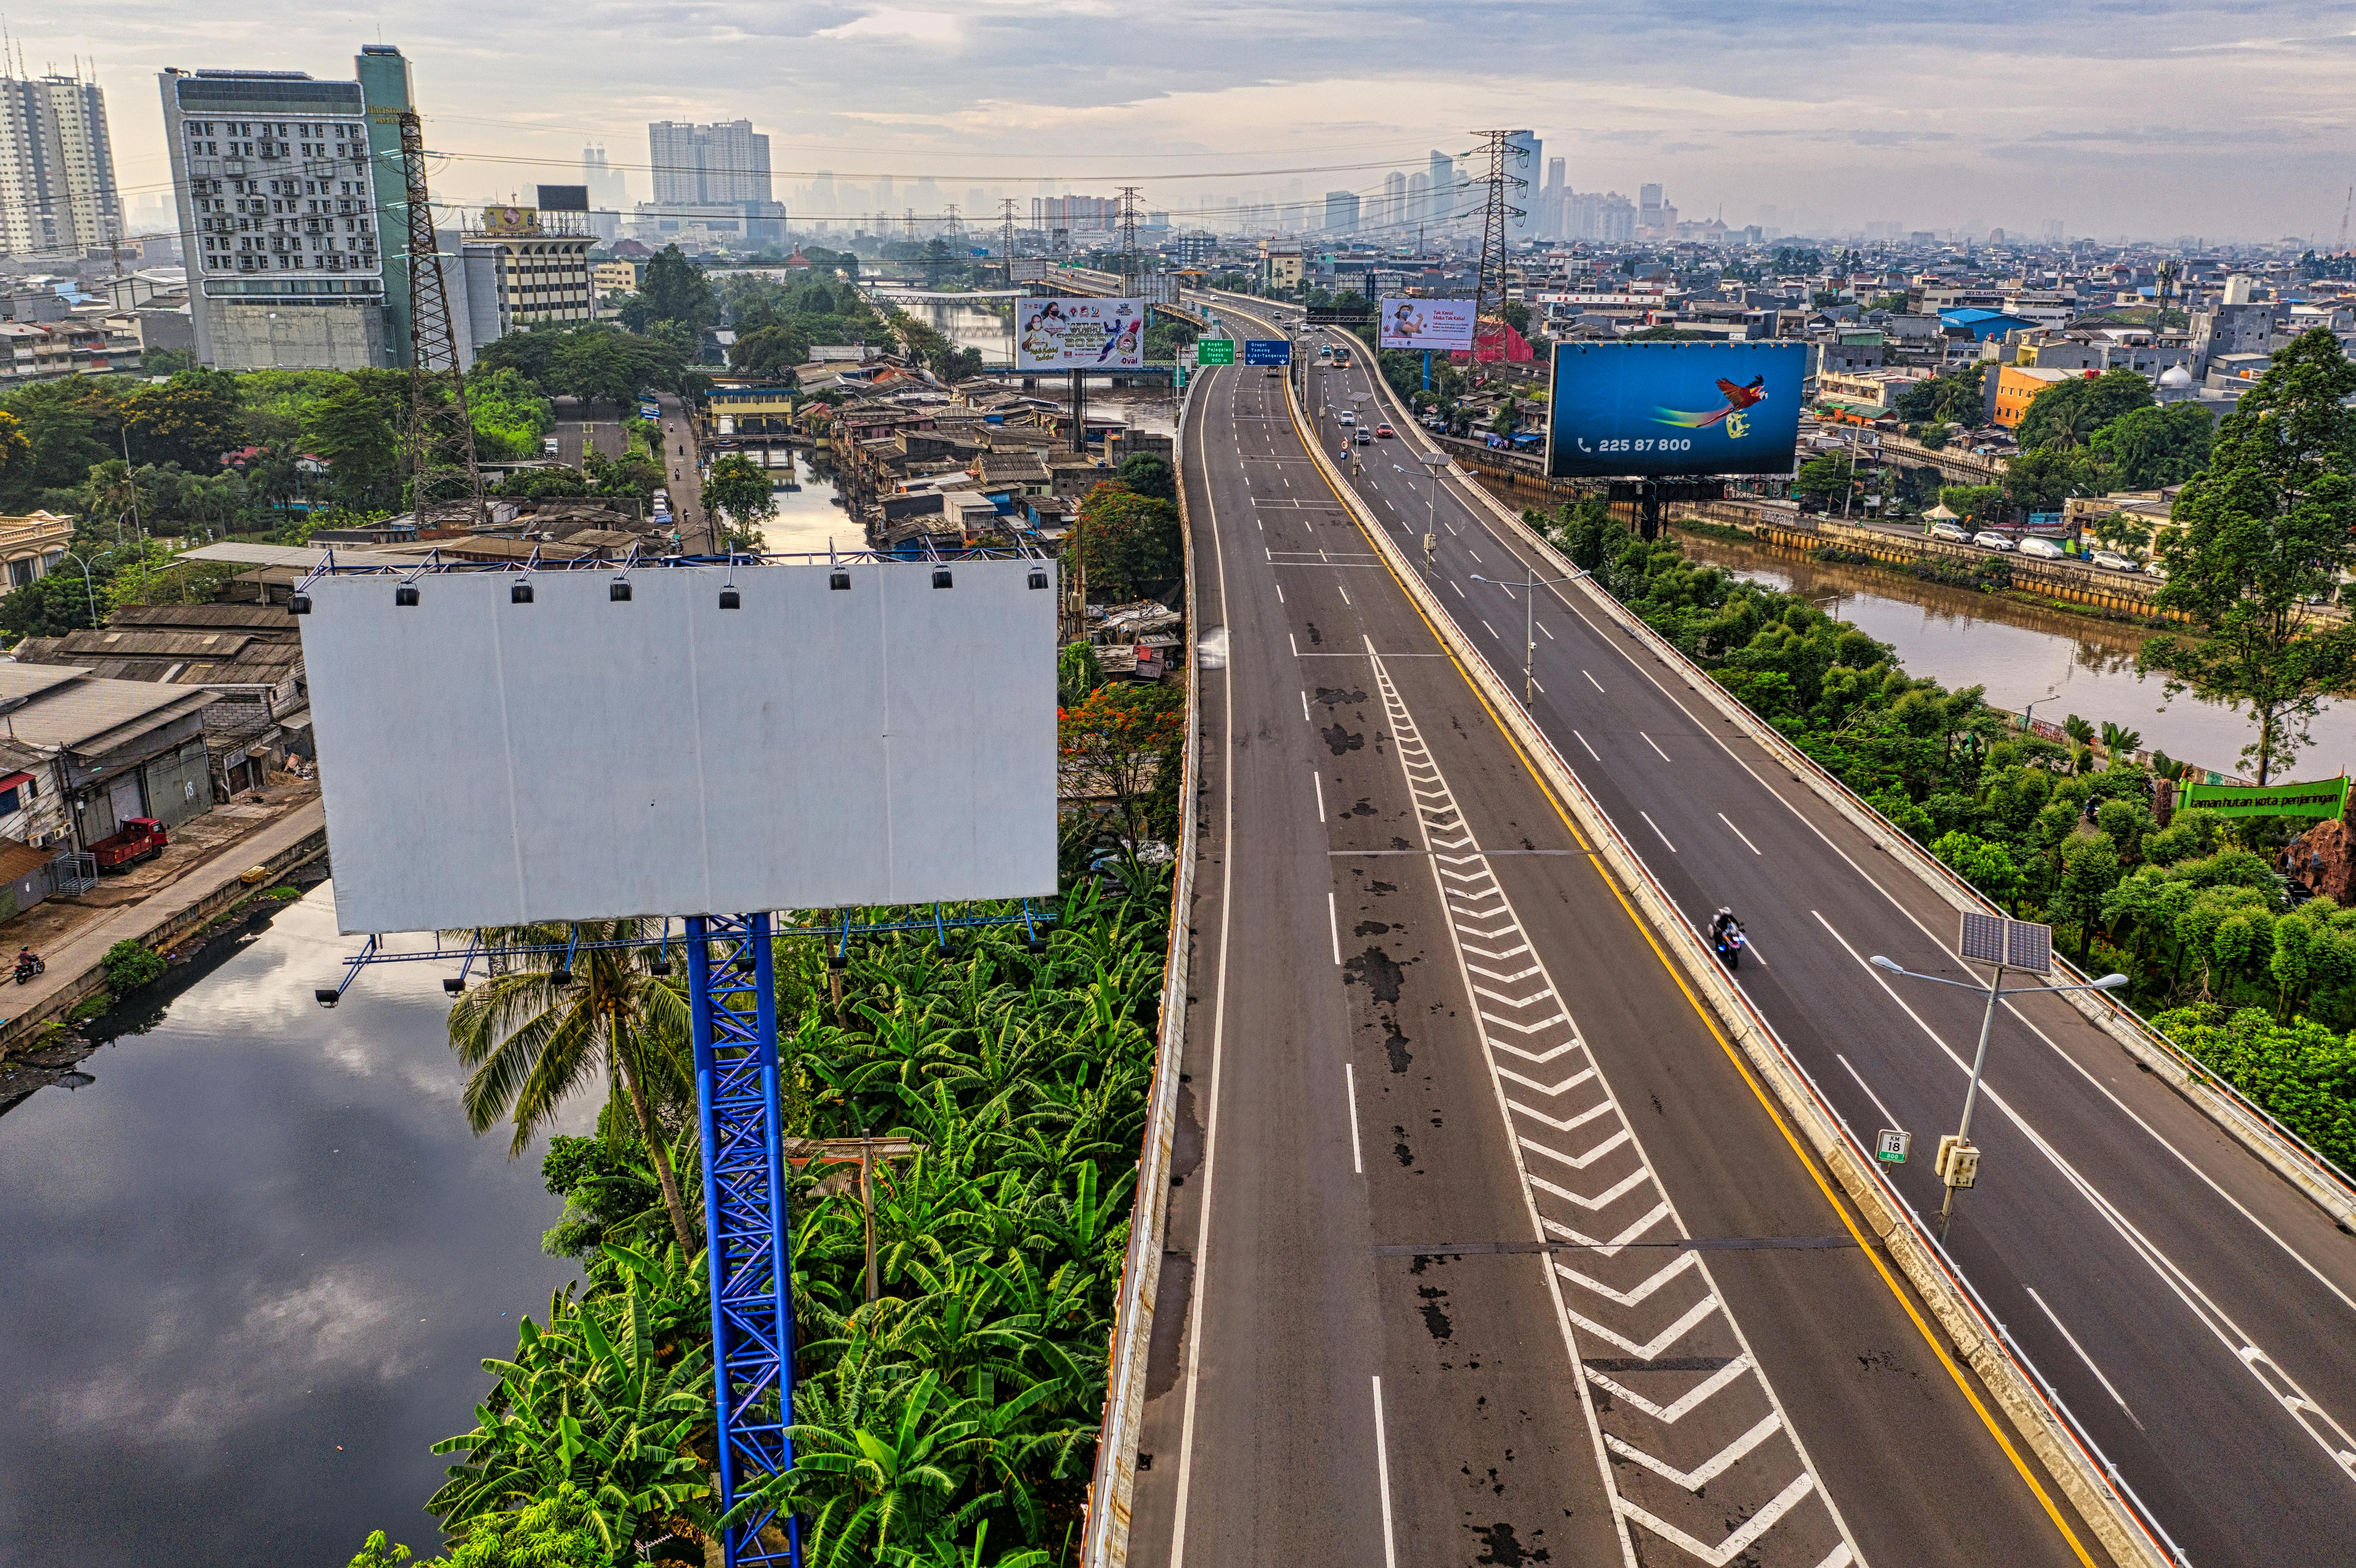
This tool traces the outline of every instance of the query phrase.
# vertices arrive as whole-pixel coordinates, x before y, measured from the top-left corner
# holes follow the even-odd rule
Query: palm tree
[[[466,993],[453,1008],[447,1029],[453,1050],[471,1072],[462,1096],[471,1127],[478,1136],[504,1116],[514,1122],[511,1158],[523,1151],[570,1094],[602,1074],[610,1097],[617,1084],[625,1092],[657,1176],[679,1244],[691,1257],[698,1247],[665,1140],[655,1122],[649,1087],[668,1100],[685,1099],[691,1080],[677,1046],[688,1037],[687,1006],[681,993],[651,973],[643,945],[606,946],[643,937],[642,921],[580,922],[577,951],[536,953],[523,968],[493,977]],[[568,927],[536,926],[483,933],[485,939],[553,949],[568,941]]]
[[[2046,445],[2054,450],[2068,451],[2083,444],[2094,422],[2094,411],[2083,400],[2072,400],[2062,404],[2051,411],[2046,422]]]

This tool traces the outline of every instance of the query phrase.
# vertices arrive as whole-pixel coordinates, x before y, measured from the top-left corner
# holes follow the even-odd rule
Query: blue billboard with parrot
[[[1551,478],[1792,473],[1794,466],[1805,369],[1805,347],[1796,343],[1732,342],[1563,342],[1554,345],[1547,472]]]

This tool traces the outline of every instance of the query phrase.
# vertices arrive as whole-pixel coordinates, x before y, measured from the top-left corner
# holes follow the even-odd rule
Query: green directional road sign
[[[1231,338],[1202,338],[1197,340],[1198,364],[1204,367],[1230,366],[1236,362],[1236,343]]]

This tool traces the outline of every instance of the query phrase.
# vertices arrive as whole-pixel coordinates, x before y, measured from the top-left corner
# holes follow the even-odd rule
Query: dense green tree
[[[790,384],[797,368],[809,360],[810,343],[798,325],[779,324],[764,326],[738,337],[729,349],[729,363],[738,370]]]
[[[2144,645],[2140,666],[2167,677],[2170,692],[2187,689],[2247,711],[2258,732],[2241,755],[2263,784],[2290,764],[2308,741],[2308,724],[2325,704],[2356,687],[2356,627],[2308,619],[2306,603],[2336,588],[2339,574],[2356,563],[2356,418],[2343,403],[2356,391],[2356,370],[2329,330],[2316,327],[2289,345],[2218,426],[2210,469],[2184,487],[2157,549],[2169,573],[2156,602],[2190,615],[2197,635],[2162,635]]]
[[[1119,481],[1136,494],[1154,499],[1173,502],[1177,499],[1176,476],[1168,460],[1154,453],[1138,453],[1125,459],[1118,471]]]
[[[224,452],[247,443],[249,436],[236,376],[222,372],[193,369],[175,376],[164,385],[145,387],[123,400],[122,413],[134,461],[150,464],[175,463],[189,472],[212,472]]]
[[[1828,452],[1811,456],[1800,464],[1793,487],[1794,492],[1802,496],[1836,502],[1851,492],[1853,477],[1852,461],[1846,452]]]
[[[2033,399],[2014,433],[2023,450],[2040,448],[2066,451],[2084,444],[2099,428],[2132,411],[2150,407],[2154,401],[2151,384],[2136,372],[2121,367],[2092,377],[2072,376],[2050,385]]]
[[[2096,429],[2088,443],[2093,455],[2106,468],[2115,487],[2131,490],[2150,489],[2185,483],[2208,465],[2215,424],[2207,410],[2189,401],[2166,407],[2151,406],[2131,410]]]
[[[1139,495],[1116,480],[1098,485],[1082,502],[1078,522],[1066,543],[1067,556],[1075,557],[1085,571],[1089,598],[1096,603],[1116,603],[1138,597],[1151,586],[1183,575],[1183,544],[1177,507],[1173,503]]]
[[[29,509],[42,491],[70,489],[80,484],[92,464],[120,456],[120,416],[110,392],[94,378],[67,377],[11,390],[0,403],[16,418],[30,450],[26,460],[0,470],[0,482],[6,483],[5,510],[19,512]]]
[[[668,245],[648,262],[637,292],[622,306],[622,321],[634,331],[645,332],[662,323],[683,330],[691,345],[720,318],[720,303],[709,277],[673,244]]]
[[[1900,393],[1894,408],[1899,417],[1909,423],[1945,422],[1977,426],[1982,420],[1984,365],[1976,364],[1957,372],[1913,383]]]
[[[768,472],[743,454],[722,455],[712,466],[701,486],[701,503],[708,513],[724,517],[738,534],[749,536],[759,523],[773,515],[775,508],[774,485]]]
[[[2058,513],[2070,495],[2092,493],[2099,485],[2099,474],[2083,453],[2050,448],[2024,449],[2007,464],[2000,486],[2008,504],[2023,512]]]
[[[401,493],[400,454],[396,428],[380,394],[357,380],[348,380],[310,402],[303,411],[301,433],[304,451],[328,463],[330,490],[339,504],[350,507],[381,506],[397,502]]]

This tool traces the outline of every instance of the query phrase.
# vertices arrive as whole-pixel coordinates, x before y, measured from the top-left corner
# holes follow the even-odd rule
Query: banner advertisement
[[[2280,816],[2332,819],[2344,816],[2350,781],[2344,776],[2313,783],[2255,786],[2192,783],[2182,787],[2179,808],[2201,807],[2231,816]]]
[[[1137,368],[1144,364],[1145,309],[1141,301],[1132,298],[1049,298],[1018,300],[1017,371]]]
[[[1806,350],[1803,344],[1754,342],[1692,343],[1562,342],[1554,346],[1547,470],[1550,477],[1647,476],[1674,475],[1788,474],[1794,471]]]
[[[1435,299],[1392,296],[1379,301],[1379,346],[1384,348],[1470,351],[1474,345],[1477,302],[1471,299]]]

